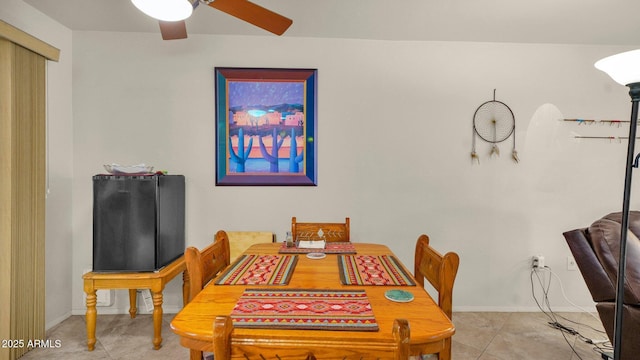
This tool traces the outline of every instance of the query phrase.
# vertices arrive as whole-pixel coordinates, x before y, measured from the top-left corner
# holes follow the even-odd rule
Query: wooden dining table
[[[372,311],[380,331],[324,330],[306,330],[258,328],[234,328],[234,337],[250,339],[254,341],[266,340],[282,344],[301,342],[316,344],[320,347],[324,344],[351,346],[387,342],[392,338],[392,328],[395,319],[402,318],[408,320],[410,328],[411,355],[436,353],[443,349],[445,340],[454,334],[455,328],[451,321],[443,312],[429,294],[421,286],[359,285],[343,285],[340,279],[337,254],[329,254],[321,259],[308,258],[303,254],[299,254],[295,268],[287,285],[214,285],[213,281],[207,286],[175,316],[171,323],[172,331],[179,336],[181,345],[190,349],[198,351],[213,352],[213,324],[217,315],[230,315],[245,290],[254,288],[285,289],[307,289],[364,290],[370,302]],[[386,245],[366,243],[353,243],[357,255],[394,255]],[[282,243],[265,243],[252,245],[244,254],[278,254]],[[393,289],[408,291],[415,297],[411,302],[395,302],[385,298],[385,292]],[[400,263],[405,272],[411,276],[409,271]]]

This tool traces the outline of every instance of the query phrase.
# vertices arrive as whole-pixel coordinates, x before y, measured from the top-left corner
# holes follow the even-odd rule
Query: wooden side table
[[[162,341],[161,332],[163,312],[162,308],[163,298],[162,292],[166,284],[182,271],[183,275],[183,305],[188,302],[189,286],[189,279],[183,255],[171,263],[158,271],[152,272],[124,272],[102,273],[90,272],[83,275],[84,285],[84,290],[86,294],[86,322],[88,351],[94,351],[96,340],[95,334],[97,313],[96,306],[96,290],[101,289],[129,289],[130,307],[129,311],[131,318],[135,318],[137,311],[136,305],[137,299],[137,289],[151,289],[154,308],[153,313],[154,334],[153,339],[154,350],[160,349]]]

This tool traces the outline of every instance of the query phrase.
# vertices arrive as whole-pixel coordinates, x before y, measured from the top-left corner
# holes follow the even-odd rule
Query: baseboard
[[[108,307],[96,307],[98,315],[102,314],[107,315],[129,314],[129,308],[123,309]],[[183,307],[173,306],[167,307],[163,306],[163,314],[175,314],[179,312]],[[70,315],[86,315],[86,307],[81,309],[73,309]],[[152,311],[147,313],[146,309],[138,308],[138,314],[142,315],[145,314],[152,314]]]
[[[453,312],[540,312],[539,307],[503,307],[499,306],[495,307],[489,306],[458,306],[453,308]],[[124,309],[105,307],[97,307],[98,314],[112,315],[123,314],[129,314],[128,308]],[[81,309],[75,309],[68,315],[55,320],[51,322],[53,327],[71,315],[86,315],[86,308]],[[583,310],[572,307],[554,307],[553,312],[583,312]],[[169,307],[163,307],[163,314],[176,314],[183,308],[178,306],[171,306]],[[597,312],[595,306],[584,306],[585,310],[595,313]],[[138,314],[152,314],[152,312],[148,312],[144,309],[138,308]],[[47,324],[47,329],[51,327]]]
[[[540,308],[536,307],[503,307],[481,306],[453,306],[453,312],[541,312]],[[595,305],[590,306],[583,306],[583,309],[579,309],[575,307],[554,307],[551,309],[555,312],[584,312],[584,310],[595,313],[597,312]]]
[[[54,319],[51,320],[46,323],[45,324],[45,331],[47,331],[55,326],[59,324],[68,318],[72,315],[73,315],[73,312],[68,312],[63,315]]]

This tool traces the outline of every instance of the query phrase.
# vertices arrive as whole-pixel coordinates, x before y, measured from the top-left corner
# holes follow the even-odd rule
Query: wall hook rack
[[[579,124],[577,125],[592,125],[597,123],[602,124],[607,124],[611,126],[615,126],[619,127],[623,124],[626,123],[630,123],[630,121],[628,120],[616,120],[604,119],[600,120],[596,119],[584,119],[576,118],[574,119],[570,118],[566,118],[561,120],[568,122],[575,122]]]
[[[627,136],[587,136],[575,135],[574,138],[577,139],[601,139],[613,141],[614,140],[618,140],[618,142],[621,142],[621,140],[629,139],[629,137]],[[636,137],[635,139],[640,139],[640,137]]]

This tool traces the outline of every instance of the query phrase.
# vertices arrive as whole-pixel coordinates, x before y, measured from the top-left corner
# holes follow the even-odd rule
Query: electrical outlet
[[[544,268],[545,266],[545,260],[544,256],[540,255],[534,255],[532,258],[532,268]]]
[[[579,269],[578,268],[575,260],[573,256],[568,256],[567,259],[567,270],[571,271],[575,271]]]

